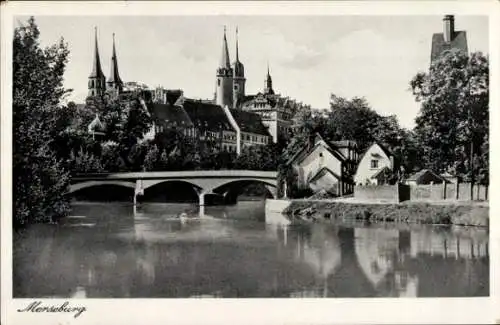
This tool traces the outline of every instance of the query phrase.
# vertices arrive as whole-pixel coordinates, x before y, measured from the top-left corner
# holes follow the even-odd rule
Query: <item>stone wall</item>
[[[365,201],[369,201],[390,202],[395,203],[403,201],[409,199],[408,185],[399,184],[395,185],[375,185],[359,186],[355,186],[354,193],[354,197],[359,200]]]
[[[470,183],[448,184],[442,183],[444,184],[424,185],[410,185],[411,193],[410,197],[412,201],[422,201],[453,200],[470,200],[470,191],[471,185]],[[474,193],[473,200],[488,200],[488,187],[484,185],[474,185]]]
[[[379,185],[355,186],[354,197],[359,200],[364,201],[393,202],[400,202],[409,200],[414,201],[432,201],[455,200],[467,201],[470,200],[470,183],[448,184],[421,185],[405,185],[401,184],[395,185]],[[474,185],[474,195],[473,200],[484,201],[488,201],[488,187],[484,185]]]

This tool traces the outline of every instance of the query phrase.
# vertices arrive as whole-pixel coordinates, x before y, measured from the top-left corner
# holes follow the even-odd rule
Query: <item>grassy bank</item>
[[[352,221],[356,220],[376,222],[391,222],[425,224],[476,226],[488,227],[489,223],[489,207],[467,203],[457,204],[434,204],[423,202],[405,202],[397,204],[388,203],[384,204],[354,203],[298,200],[292,202],[290,206],[283,212],[293,221],[329,222],[336,220]]]

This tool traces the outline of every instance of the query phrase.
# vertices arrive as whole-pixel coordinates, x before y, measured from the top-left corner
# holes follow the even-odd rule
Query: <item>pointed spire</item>
[[[239,62],[239,56],[238,41],[238,27],[236,27],[236,62]]]
[[[268,60],[267,62],[267,70],[266,83],[266,87],[268,88],[272,88],[272,79],[270,75],[269,62]]]
[[[110,75],[108,81],[108,83],[113,83],[119,85],[123,84],[122,83],[122,82],[119,75],[117,59],[116,53],[115,42],[115,33],[112,34],[113,38],[113,46],[112,50],[111,67]]]
[[[272,79],[270,75],[269,65],[269,61],[267,61],[267,76],[266,76],[264,92],[266,94],[274,94],[274,91],[272,87]]]
[[[92,71],[89,77],[90,78],[104,78],[104,74],[103,74],[100,62],[99,52],[98,48],[97,31],[97,27],[95,27],[95,49],[93,61]]]
[[[226,34],[226,26],[224,26],[224,33],[223,42],[222,53],[220,63],[220,68],[230,68],[229,52],[227,43]]]

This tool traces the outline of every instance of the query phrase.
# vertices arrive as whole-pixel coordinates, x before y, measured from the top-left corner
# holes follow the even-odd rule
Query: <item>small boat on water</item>
[[[182,212],[179,216],[180,221],[184,223],[185,222],[188,220],[188,216],[187,214],[183,212],[183,214]]]
[[[70,215],[65,218],[70,219],[85,219],[86,217],[86,216]]]

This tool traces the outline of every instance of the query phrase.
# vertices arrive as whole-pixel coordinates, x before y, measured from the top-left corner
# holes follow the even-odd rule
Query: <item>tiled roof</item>
[[[467,53],[468,52],[466,32],[464,31],[458,31],[454,33],[454,36],[450,43],[445,43],[443,33],[437,33],[433,34],[432,41],[431,58],[431,62],[437,59],[444,51],[452,49],[458,49],[463,51]]]
[[[311,148],[307,148],[309,147],[305,146],[289,159],[287,163],[288,164],[293,163],[291,162],[299,163],[302,161],[322,143],[318,142]],[[343,162],[347,159],[339,152],[339,151],[334,148],[330,147],[327,143],[324,148],[340,161]]]
[[[409,176],[410,177],[406,180],[414,181],[417,181],[423,176],[427,173],[431,173],[434,177],[442,180],[445,181],[445,178],[433,172],[432,170],[428,169],[423,169]]]
[[[387,157],[391,158],[389,157],[393,156],[391,152],[388,148],[389,148],[389,146],[383,143],[379,142],[374,142],[379,145],[379,146],[382,150],[387,156]]]
[[[183,92],[182,90],[170,90],[170,89],[166,91],[167,102],[173,105],[178,99],[182,96]]]
[[[341,180],[341,177],[335,173],[330,169],[327,167],[322,167],[309,181],[309,182],[313,182],[319,179],[328,173],[332,175],[339,180]]]
[[[260,116],[254,113],[235,109],[231,109],[230,111],[239,127],[242,132],[247,132],[261,135],[270,136],[268,130],[262,123]]]
[[[154,119],[158,122],[163,122],[177,126],[192,127],[193,124],[190,118],[184,109],[180,106],[170,105],[171,104],[151,103],[151,102],[147,104],[148,108]]]
[[[193,124],[197,127],[208,130],[213,131],[217,131],[221,129],[230,131],[234,131],[226,115],[223,110],[223,108],[217,105],[209,103],[199,100],[195,100],[184,98],[182,104],[182,106],[186,112]]]

